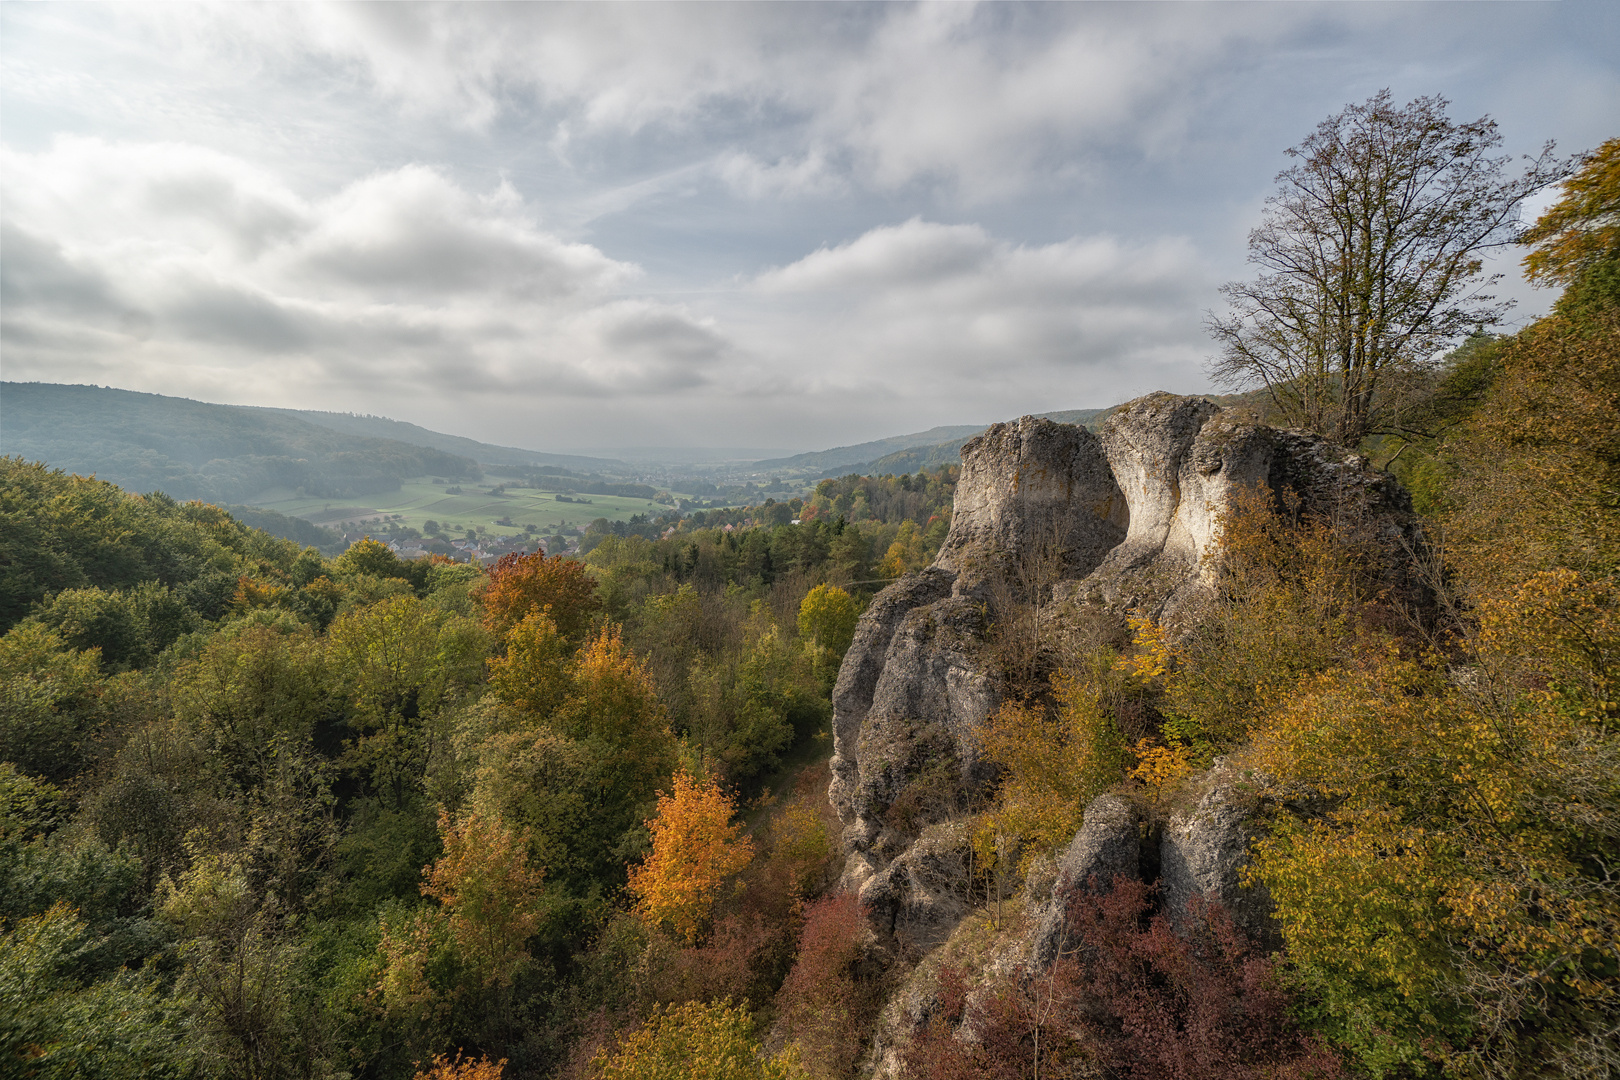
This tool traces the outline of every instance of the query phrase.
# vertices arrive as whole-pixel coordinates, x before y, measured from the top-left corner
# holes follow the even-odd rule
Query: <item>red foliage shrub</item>
[[[863,1036],[875,1010],[871,992],[857,981],[855,969],[861,953],[858,945],[862,916],[858,899],[850,893],[822,899],[807,908],[796,961],[776,997],[780,1033],[799,1044],[806,1064],[818,1079],[850,1076],[862,1049]]]
[[[1179,935],[1162,915],[1150,916],[1151,886],[1120,877],[1106,896],[1079,893],[1071,903],[1070,924],[1078,928],[1077,947],[1042,975],[987,988],[971,1001],[957,972],[943,974],[940,1015],[910,1046],[904,1062],[905,1076],[942,1080],[970,1077],[1013,1078],[1040,1076],[1094,1075],[1099,1067],[1109,1075],[1143,1080],[1336,1080],[1344,1074],[1342,1062],[1318,1041],[1302,1033],[1288,1017],[1289,996],[1275,984],[1273,962],[1260,955],[1219,905],[1195,903],[1184,931]]]
[[[1194,901],[1184,933],[1179,936],[1162,914],[1146,920],[1152,888],[1138,881],[1116,877],[1113,890],[1102,897],[1077,896],[1070,909],[1071,922],[1080,926],[1082,960],[1070,974],[1077,996],[1098,1003],[1101,1012],[1084,1023],[1100,1063],[1122,1075],[1149,1080],[1195,1077],[1324,1080],[1342,1075],[1342,1063],[1321,1044],[1301,1033],[1288,1016],[1289,997],[1275,982],[1273,962],[1259,953],[1218,904]]]
[[[776,954],[782,951],[781,938],[788,932],[757,915],[730,914],[717,919],[708,938],[701,945],[685,946],[670,938],[649,953],[647,995],[653,1003],[674,1005],[697,1000],[710,1001],[726,998],[755,1005],[765,1002],[775,981],[771,976]]]

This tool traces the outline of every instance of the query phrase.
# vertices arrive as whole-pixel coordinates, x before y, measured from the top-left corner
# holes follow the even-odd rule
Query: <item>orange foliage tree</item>
[[[513,553],[501,558],[491,570],[481,596],[487,629],[502,638],[533,611],[546,611],[564,637],[577,641],[581,638],[600,605],[595,582],[583,563],[560,556],[548,557],[542,553],[528,555]]]
[[[698,779],[682,771],[673,777],[674,794],[658,793],[658,815],[647,823],[653,838],[652,850],[641,865],[630,870],[629,888],[638,900],[638,909],[644,919],[653,924],[668,922],[689,942],[698,941],[724,879],[745,869],[755,853],[752,841],[741,835],[742,825],[730,823],[735,810],[732,799],[709,777]]]
[[[438,1053],[433,1055],[431,1070],[417,1072],[412,1080],[501,1080],[507,1060],[491,1061],[486,1055],[478,1059],[464,1059],[459,1050],[454,1060]]]

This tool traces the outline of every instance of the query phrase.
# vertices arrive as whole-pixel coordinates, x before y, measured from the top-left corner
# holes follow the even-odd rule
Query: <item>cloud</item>
[[[985,406],[1059,392],[1064,400],[1105,400],[1146,389],[1167,371],[1196,365],[1199,358],[1185,343],[1198,338],[1199,298],[1210,286],[1210,272],[1187,239],[1173,237],[1128,243],[1109,236],[1078,237],[1046,245],[1019,245],[994,237],[979,225],[947,225],[915,218],[899,225],[876,228],[845,244],[818,250],[791,264],[769,270],[754,279],[752,288],[795,326],[796,352],[825,359],[801,379],[801,387],[831,394],[841,387],[898,396],[981,401]]]
[[[364,178],[318,206],[316,224],[284,253],[286,274],[311,276],[361,290],[440,298],[476,292],[497,292],[519,299],[545,303],[578,294],[608,292],[640,275],[638,268],[612,260],[590,245],[565,243],[541,230],[510,186],[504,184],[485,197],[465,191],[440,172],[417,164]]]
[[[95,366],[120,356],[129,372],[236,366],[245,384],[274,382],[273,371],[292,363],[317,389],[389,381],[392,391],[509,387],[559,396],[677,392],[705,384],[712,367],[733,348],[715,323],[678,305],[623,296],[641,268],[609,257],[591,245],[562,240],[541,228],[532,209],[504,182],[483,193],[466,190],[439,170],[412,164],[366,176],[322,198],[306,199],[245,162],[190,146],[63,138],[39,154],[0,151],[0,182],[5,190],[4,329],[8,377],[54,377],[65,363]]]
[[[966,4],[855,5],[836,9],[794,5],[286,5],[117,11],[128,32],[179,52],[225,81],[241,69],[287,85],[315,78],[388,100],[409,117],[434,119],[458,129],[490,133],[512,120],[541,127],[552,153],[579,166],[638,136],[653,144],[684,143],[696,157],[710,157],[720,179],[744,197],[830,197],[855,186],[891,194],[917,184],[936,186],[968,205],[1050,186],[1054,172],[1084,175],[1084,161],[1125,147],[1141,154],[1169,151],[1187,137],[1217,86],[1257,51],[1288,44],[1324,17],[1310,9]]]

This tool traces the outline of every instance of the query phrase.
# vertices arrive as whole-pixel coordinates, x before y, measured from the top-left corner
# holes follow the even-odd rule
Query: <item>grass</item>
[[[381,516],[400,515],[402,524],[421,530],[425,521],[433,519],[454,535],[482,525],[490,535],[518,535],[529,523],[548,535],[565,524],[583,527],[594,519],[625,520],[636,514],[655,515],[668,508],[644,499],[599,495],[564,496],[575,501],[559,501],[557,494],[509,487],[503,495],[489,495],[490,483],[460,483],[461,495],[446,493],[454,484],[434,484],[426,477],[406,481],[399,490],[347,501],[304,497],[285,489],[262,492],[251,504],[328,526],[340,526],[347,522],[365,522]],[[511,520],[512,526],[495,524],[502,517]]]

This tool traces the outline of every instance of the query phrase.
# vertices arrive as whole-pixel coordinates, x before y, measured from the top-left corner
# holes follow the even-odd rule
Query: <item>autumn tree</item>
[[[1527,274],[1536,284],[1569,286],[1620,256],[1620,138],[1608,140],[1581,160],[1581,166],[1563,185],[1564,196],[1541,216],[1520,240],[1533,248],[1524,261]]]
[[[845,590],[834,585],[820,584],[811,589],[800,604],[798,622],[800,634],[840,658],[851,644],[859,616],[859,612],[853,600]]]
[[[672,794],[658,793],[658,815],[647,823],[652,835],[652,849],[642,864],[631,871],[629,886],[645,919],[655,925],[667,922],[690,943],[699,940],[723,882],[746,867],[753,857],[753,840],[741,835],[743,826],[731,822],[735,809],[732,799],[710,778],[695,778],[683,771],[674,775]]]
[[[985,755],[1004,769],[994,809],[986,818],[979,846],[987,856],[998,845],[985,839],[997,833],[1031,842],[1025,854],[1060,851],[1080,828],[1083,808],[1099,793],[1123,780],[1126,759],[1124,739],[1110,708],[1125,679],[1114,667],[1112,653],[1103,650],[1053,678],[1052,703],[1008,701],[990,719],[982,736]]]
[[[506,655],[493,657],[488,661],[490,685],[502,701],[537,718],[547,717],[563,702],[571,686],[571,668],[575,649],[561,633],[548,610],[533,610],[508,631]]]
[[[497,636],[504,636],[533,611],[546,610],[560,633],[576,642],[581,639],[600,603],[596,593],[596,583],[584,564],[560,555],[550,557],[538,552],[533,554],[512,553],[501,558],[491,570],[488,581],[481,595],[486,627]]]
[[[1267,200],[1263,222],[1249,235],[1249,261],[1262,271],[1254,280],[1223,286],[1231,311],[1207,323],[1222,352],[1210,365],[1216,380],[1234,387],[1261,386],[1286,421],[1355,448],[1368,433],[1399,423],[1399,376],[1421,368],[1469,331],[1496,323],[1508,307],[1484,291],[1496,278],[1484,274],[1483,255],[1514,241],[1518,209],[1524,199],[1564,174],[1549,145],[1520,175],[1507,176],[1508,156],[1492,156],[1503,140],[1489,117],[1463,124],[1451,120],[1442,97],[1419,98],[1398,108],[1387,90],[1324,121],[1302,143],[1286,152],[1298,163],[1278,175],[1279,191]]]
[[[1620,429],[1613,420],[1620,407],[1620,145],[1620,138],[1602,145],[1564,186],[1565,194],[1525,236],[1532,249],[1525,258],[1526,270],[1540,282],[1567,285],[1553,312],[1500,343],[1491,362],[1491,383],[1479,409],[1454,431],[1438,452],[1455,479],[1446,524],[1456,554],[1477,589],[1490,582],[1513,582],[1526,570],[1565,567],[1612,575],[1620,562]]]
[[[456,819],[441,810],[438,825],[445,853],[425,870],[421,892],[439,901],[446,916],[450,935],[477,985],[487,989],[508,986],[530,959],[526,945],[539,926],[539,895],[544,871],[529,864],[527,842],[498,817],[488,817],[473,809]]]
[[[441,1054],[433,1054],[431,1069],[416,1072],[413,1080],[502,1080],[506,1059],[491,1061],[487,1055],[477,1058],[464,1058],[462,1052],[458,1051],[454,1059]]]
[[[746,1007],[724,1001],[715,1003],[691,1002],[656,1012],[646,1024],[621,1037],[613,1049],[603,1051],[592,1064],[592,1080],[802,1080],[809,1079],[792,1051],[767,1059],[753,1035],[753,1024]]]

